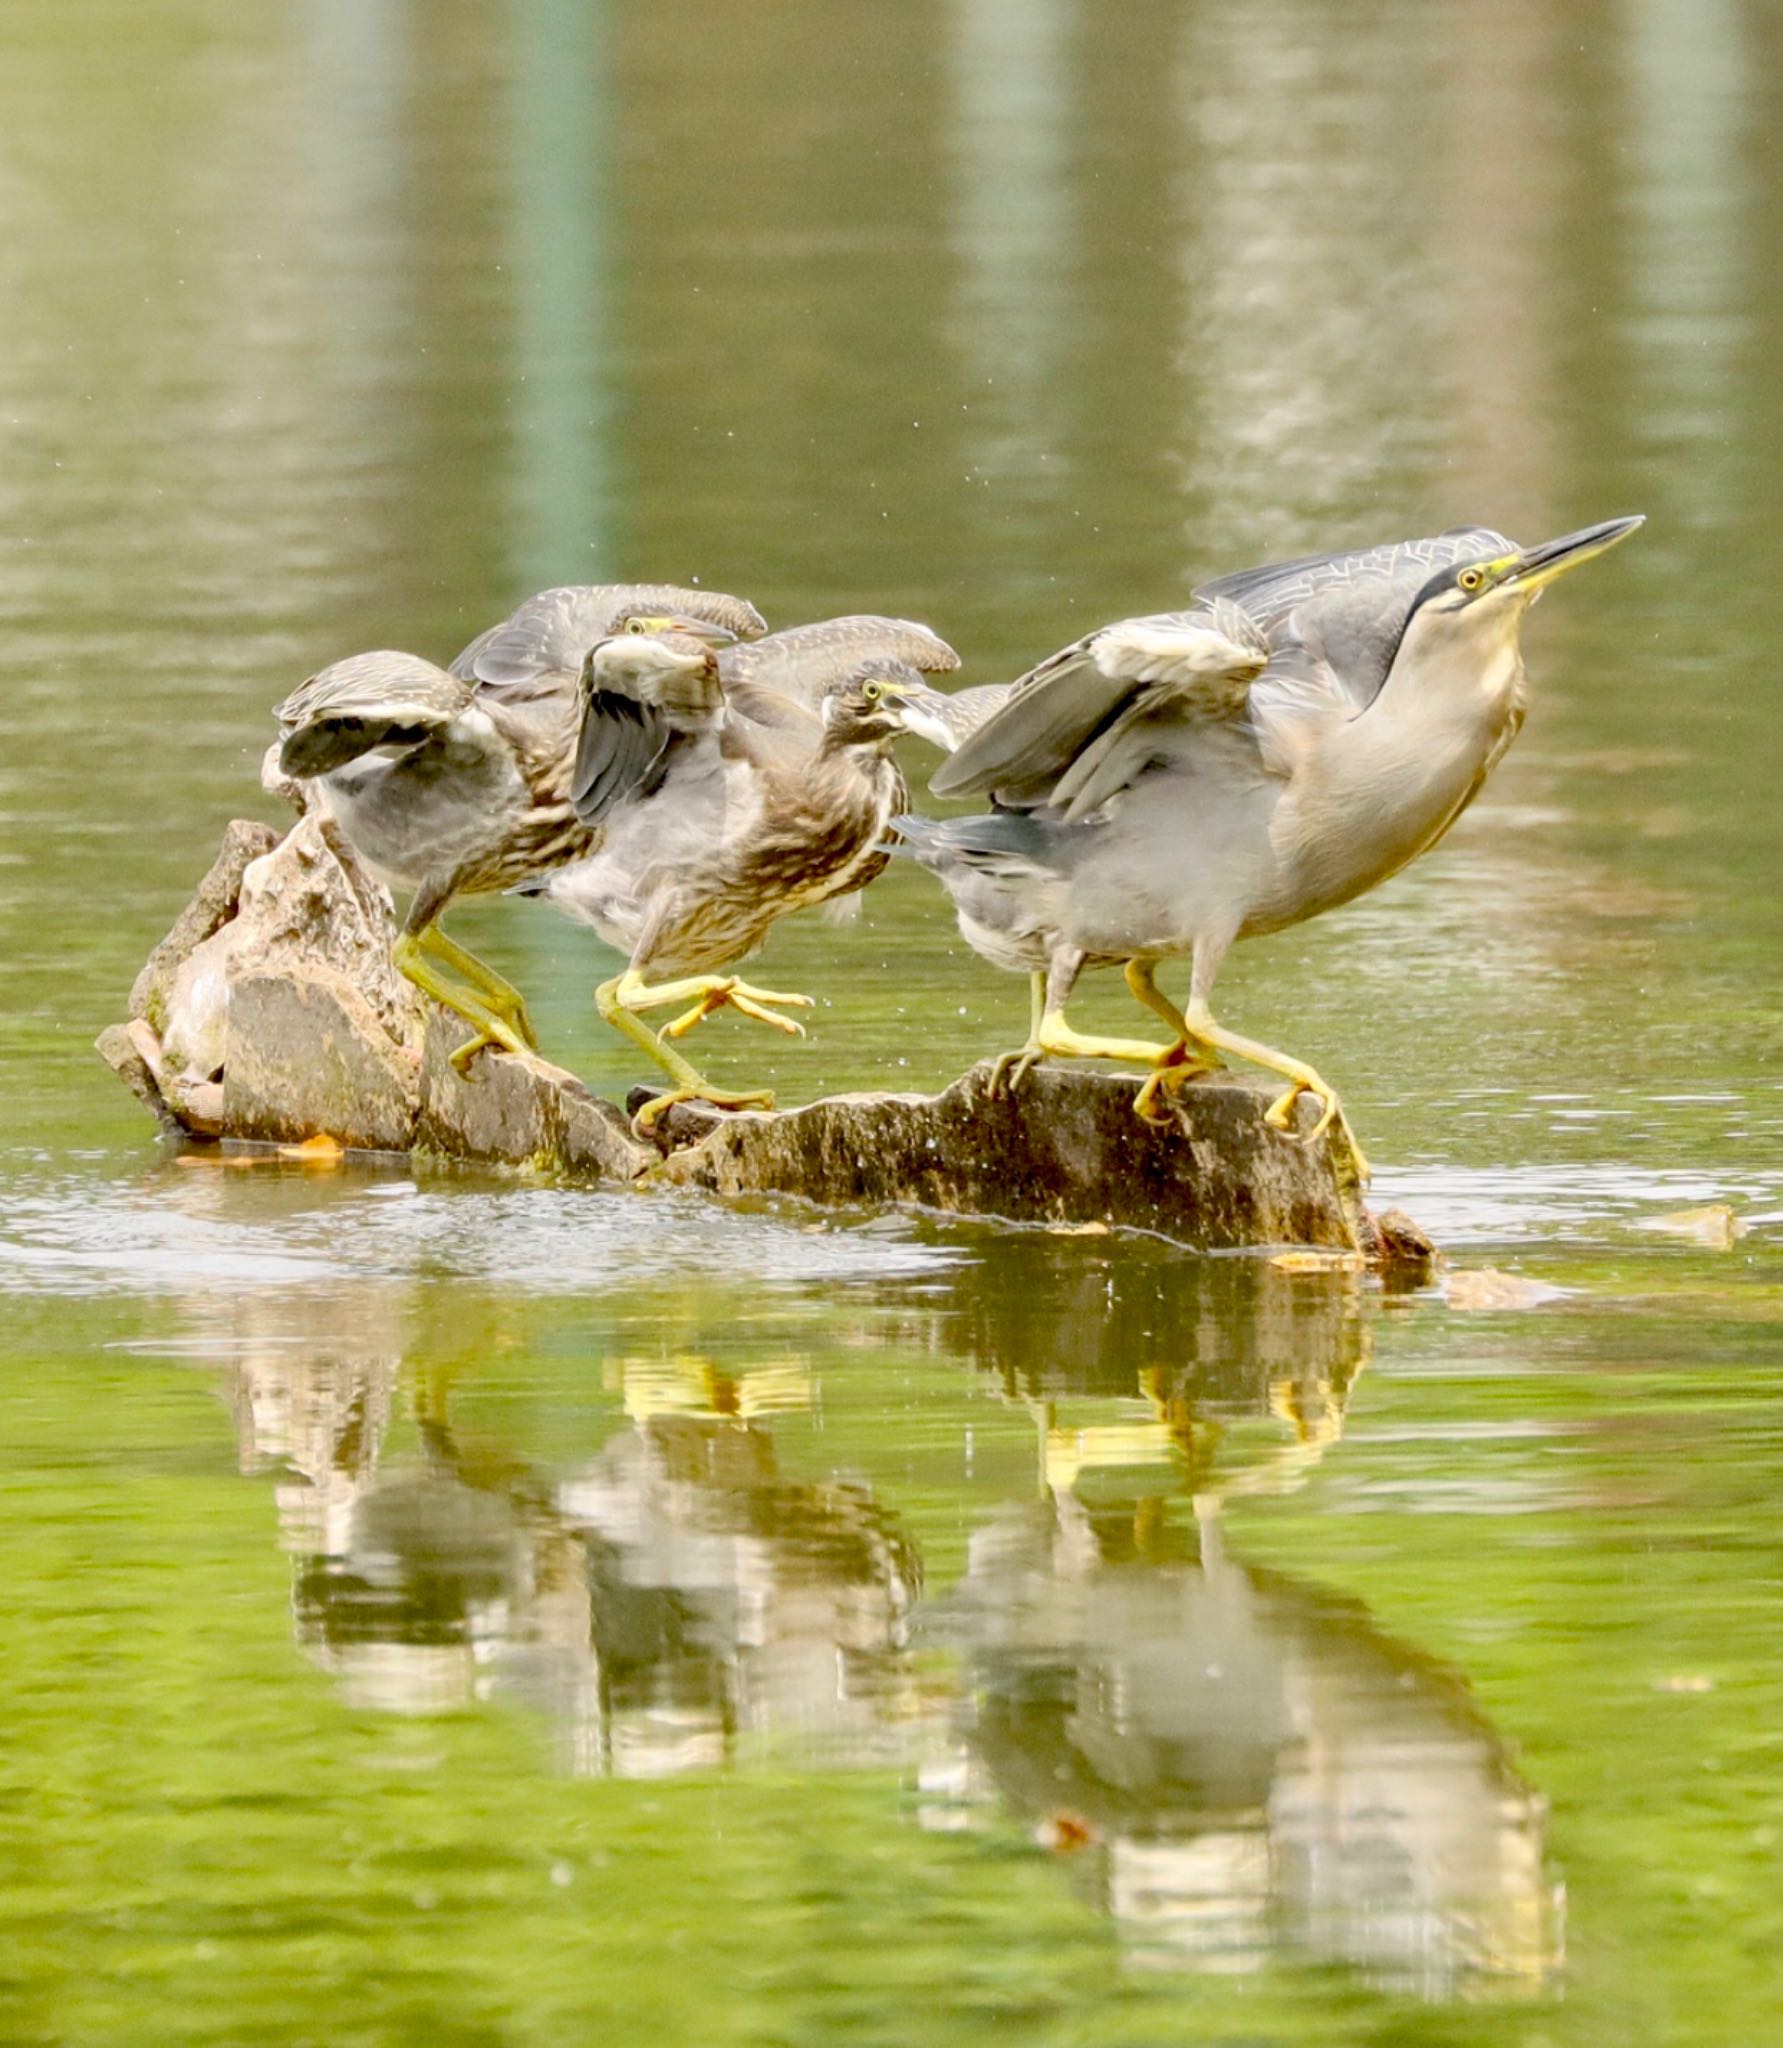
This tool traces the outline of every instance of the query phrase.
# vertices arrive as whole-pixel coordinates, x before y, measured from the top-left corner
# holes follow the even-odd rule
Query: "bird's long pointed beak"
[[[1644,524],[1644,514],[1608,520],[1523,550],[1496,587],[1500,590],[1513,589],[1532,595],[1563,574],[1607,552]]]

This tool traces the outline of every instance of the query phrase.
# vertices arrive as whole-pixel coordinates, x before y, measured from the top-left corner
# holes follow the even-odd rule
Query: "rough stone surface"
[[[229,966],[231,979],[326,967],[354,984],[392,1038],[419,1052],[425,1008],[416,990],[392,968],[390,951],[395,925],[389,895],[339,837],[314,815],[302,819],[273,849],[244,870]]]
[[[197,1083],[213,1080],[221,1074],[226,1052],[229,963],[244,928],[238,915],[232,917],[193,949],[175,970],[166,994],[161,1035],[162,1085],[170,1094],[169,1081]]]
[[[130,1017],[147,1019],[158,1032],[164,1027],[167,996],[179,969],[195,949],[236,914],[243,874],[250,863],[273,849],[280,842],[276,830],[255,820],[235,820],[227,827],[218,856],[168,934],[151,953],[131,990]]]
[[[1443,1258],[1434,1242],[1405,1211],[1395,1207],[1379,1213],[1364,1213],[1361,1246],[1371,1262],[1387,1273],[1389,1289],[1402,1289],[1425,1284]]]
[[[515,1056],[483,1049],[461,1076],[448,1056],[471,1035],[462,1021],[436,1010],[429,1020],[421,1072],[418,1141],[425,1149],[450,1157],[531,1166],[576,1177],[635,1180],[656,1162],[657,1154],[633,1137],[628,1119],[615,1105],[593,1097],[576,1076],[535,1056]]]
[[[222,1129],[229,1137],[296,1142],[324,1134],[351,1148],[408,1151],[415,1140],[418,1103],[416,1057],[390,1038],[365,996],[348,978],[328,966],[298,970],[242,972],[231,979],[228,1055],[224,1071]]]
[[[145,1035],[152,1043],[154,1034],[142,1019],[135,1019],[129,1024],[116,1024],[106,1027],[96,1041],[96,1048],[104,1061],[159,1120],[171,1126],[177,1123],[158,1086],[153,1065],[145,1053],[141,1040]]]
[[[1266,1125],[1263,1115],[1278,1089],[1226,1074],[1189,1084],[1179,1092],[1175,1122],[1160,1128],[1133,1115],[1134,1077],[1045,1067],[1027,1075],[1016,1094],[989,1092],[990,1066],[981,1064],[938,1096],[850,1095],[783,1112],[716,1115],[690,1104],[675,1106],[662,1121],[672,1148],[660,1171],[667,1180],[727,1195],[782,1191],[828,1205],[915,1203],[944,1212],[1053,1223],[1101,1223],[1152,1230],[1203,1250],[1282,1243],[1358,1250],[1362,1213],[1345,1153],[1324,1138],[1309,1142]]]

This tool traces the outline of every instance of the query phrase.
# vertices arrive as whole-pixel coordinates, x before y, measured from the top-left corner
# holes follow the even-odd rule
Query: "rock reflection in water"
[[[1043,1440],[1043,1480],[1057,1489],[1117,1467],[1171,1465],[1182,1488],[1230,1494],[1289,1491],[1341,1432],[1345,1403],[1369,1356],[1370,1328],[1360,1276],[1342,1271],[1292,1272],[1257,1259],[1190,1259],[1167,1247],[1124,1242],[1094,1255],[1081,1243],[1034,1235],[1000,1244],[998,1258],[957,1274],[954,1289],[961,1311],[953,1339],[1015,1399],[1031,1407]],[[1125,1403],[1112,1417],[1095,1403]]]
[[[1380,1632],[1359,1603],[1228,1559],[1212,1504],[1183,1535],[1158,1500],[1094,1514],[1067,1493],[996,1517],[972,1538],[968,1573],[947,1602],[946,1632],[964,1663],[956,1743],[923,1767],[927,1825],[968,1826],[982,1811],[1010,1809],[1063,1854],[1088,1898],[1116,1921],[1135,1962],[1233,1972],[1255,1969],[1280,1952],[1358,1967],[1373,1983],[1429,1997],[1540,1989],[1558,1961],[1559,1897],[1543,1873],[1543,1811],[1458,1677]]]
[[[236,1403],[245,1467],[286,1466],[277,1494],[282,1543],[297,1556],[294,1610],[299,1640],[356,1703],[403,1712],[439,1712],[502,1694],[542,1707],[562,1731],[568,1768],[641,1777],[728,1763],[740,1740],[795,1743],[802,1761],[850,1765],[906,1753],[912,1708],[905,1636],[921,1574],[914,1550],[863,1484],[838,1475],[812,1482],[781,1473],[768,1418],[810,1402],[809,1375],[795,1364],[729,1375],[696,1357],[613,1366],[630,1419],[587,1464],[554,1474],[460,1439],[447,1414],[448,1375],[404,1382],[412,1415],[392,1419],[395,1361],[261,1344],[238,1362]]]

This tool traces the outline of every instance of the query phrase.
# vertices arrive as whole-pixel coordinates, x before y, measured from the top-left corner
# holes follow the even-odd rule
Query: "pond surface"
[[[1603,6],[957,0],[868,9],[392,0],[16,0],[0,29],[0,944],[8,1006],[0,1040],[1,2038],[27,2044],[814,2042],[1716,2044],[1783,2033],[1783,1156],[1778,627],[1783,20],[1754,0],[1606,0]],[[461,1176],[218,1164],[165,1151],[89,1051],[234,814],[273,815],[255,781],[272,701],[325,660],[380,643],[442,656],[537,586],[618,574],[698,579],[750,594],[777,623],[865,606],[933,620],[980,680],[1245,562],[1486,519],[1528,540],[1635,509],[1650,525],[1531,620],[1532,717],[1488,794],[1439,852],[1352,910],[1240,952],[1221,982],[1227,1021],[1309,1055],[1341,1084],[1379,1179],[1452,1253],[1449,1298],[1134,1241],[750,1212]],[[964,952],[925,877],[895,871],[852,930],[783,926],[766,977],[821,998],[807,1043],[709,1025],[712,1071],[783,1091],[937,1083],[1020,1031],[1026,993]],[[638,1078],[588,1003],[609,957],[535,905],[465,910],[453,927],[527,987],[549,1049],[609,1091]],[[1131,1029],[1116,988],[1086,995],[1085,1028]]]

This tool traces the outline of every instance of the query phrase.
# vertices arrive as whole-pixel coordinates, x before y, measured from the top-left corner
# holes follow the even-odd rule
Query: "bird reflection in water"
[[[836,1475],[815,1482],[782,1474],[767,1417],[810,1402],[809,1378],[795,1366],[731,1376],[694,1357],[667,1364],[629,1363],[621,1369],[630,1425],[558,1488],[558,1507],[587,1556],[593,1672],[575,1702],[572,1762],[581,1769],[644,1776],[729,1762],[744,1739],[754,1752],[790,1743],[804,1764],[858,1765],[903,1756],[915,1709],[907,1630],[921,1575],[915,1549],[863,1482]]]
[[[736,1371],[693,1349],[608,1361],[624,1416],[594,1455],[549,1469],[454,1427],[449,1370],[408,1371],[371,1310],[350,1320],[364,1352],[244,1333],[235,1382],[246,1464],[279,1463],[283,1541],[295,1552],[299,1640],[358,1703],[434,1712],[498,1696],[532,1703],[556,1729],[566,1770],[643,1778],[789,1758],[804,1767],[903,1766],[921,1786],[917,1814],[932,1829],[1018,1824],[1048,1850],[1137,1964],[1246,1972],[1278,1956],[1349,1965],[1373,1983],[1433,1998],[1544,1989],[1558,1965],[1561,1913],[1544,1865],[1544,1811],[1457,1675],[1383,1633],[1357,1601],[1228,1555],[1222,1503],[1293,1488],[1335,1444],[1368,1353],[1371,1308],[1355,1278],[1037,1238],[1000,1241],[998,1260],[954,1273],[945,1308],[887,1287],[871,1307],[876,1341],[968,1360],[1036,1418],[1036,1489],[1027,1500],[964,1500],[976,1523],[961,1578],[924,1598],[915,1546],[862,1477],[789,1473],[774,1435],[815,1406],[813,1374],[801,1356]],[[485,1333],[461,1328],[461,1356],[483,1355]]]
[[[1117,1469],[1163,1467],[1139,1494],[1149,1500],[1165,1490],[1231,1495],[1291,1491],[1340,1436],[1346,1401],[1369,1356],[1371,1328],[1361,1275],[1343,1270],[1293,1272],[1255,1259],[1190,1259],[1170,1247],[1117,1239],[1104,1252],[1034,1233],[1000,1244],[998,1258],[961,1273],[953,1341],[1033,1416],[1040,1440],[1042,1483],[1049,1488],[1102,1487]]]
[[[768,1421],[811,1402],[810,1373],[796,1361],[730,1374],[697,1355],[610,1362],[606,1377],[623,1399],[627,1421],[588,1463],[551,1473],[459,1432],[449,1416],[450,1373],[399,1374],[392,1360],[341,1358],[282,1345],[246,1352],[235,1377],[245,1467],[283,1466],[277,1493],[283,1544],[297,1555],[294,1610],[299,1641],[357,1705],[436,1713],[500,1695],[538,1705],[560,1729],[565,1767],[583,1773],[648,1776],[729,1764],[741,1745],[793,1744],[804,1763],[854,1765],[910,1755],[908,1617],[921,1581],[916,1552],[862,1482],[843,1476],[807,1481],[782,1473]]]
[[[1012,1815],[1064,1861],[1082,1895],[1116,1922],[1133,1963],[1243,1973],[1282,1955],[1351,1966],[1377,1985],[1432,1998],[1541,1991],[1559,1964],[1560,1896],[1544,1870],[1544,1810],[1457,1675],[1380,1631],[1360,1602],[1232,1559],[1223,1540],[1222,1501],[1292,1487],[1340,1435],[1345,1402],[1367,1355],[1367,1320],[1352,1276],[1289,1274],[1253,1263],[1054,1274],[1043,1246],[1021,1291],[1032,1322],[984,1316],[982,1360],[1040,1420],[1038,1501],[998,1511],[971,1537],[966,1575],[933,1609],[927,1626],[960,1660],[952,1731],[921,1767],[923,1824],[949,1830]],[[1099,1398],[1131,1408],[1128,1420],[1073,1421]]]

